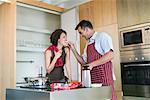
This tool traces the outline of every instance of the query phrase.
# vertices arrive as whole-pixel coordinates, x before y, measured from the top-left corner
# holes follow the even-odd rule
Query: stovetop
[[[20,86],[20,88],[24,88],[33,89],[46,89],[50,88],[46,85],[27,85],[23,86]]]

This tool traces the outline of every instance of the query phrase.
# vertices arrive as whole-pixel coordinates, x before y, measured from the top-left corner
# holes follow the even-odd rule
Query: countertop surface
[[[101,86],[103,87],[89,88],[82,88],[67,90],[63,90],[49,91],[33,89],[14,88],[7,88],[6,91],[6,100],[12,100],[12,98],[14,98],[13,100],[106,100],[111,98],[111,88],[108,86]]]

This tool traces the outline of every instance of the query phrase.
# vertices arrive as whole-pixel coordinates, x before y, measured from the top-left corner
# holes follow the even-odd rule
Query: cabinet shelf
[[[25,47],[16,47],[16,51],[25,52],[44,52],[46,48],[37,48]]]
[[[47,29],[41,29],[33,27],[25,26],[18,25],[17,28],[17,30],[29,31],[32,32],[43,33],[49,35],[50,35],[51,31]]]

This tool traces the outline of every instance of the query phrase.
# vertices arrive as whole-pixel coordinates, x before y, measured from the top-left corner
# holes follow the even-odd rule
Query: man
[[[105,86],[111,86],[112,90],[112,100],[116,100],[116,97],[114,89],[114,82],[113,77],[112,64],[111,60],[113,59],[113,54],[114,56],[113,50],[112,41],[110,36],[104,32],[96,32],[93,30],[93,26],[92,26],[91,22],[90,22],[86,20],[82,20],[76,27],[75,30],[77,30],[81,36],[85,38],[88,42],[84,50],[84,52],[83,56],[80,56],[77,51],[75,47],[71,42],[70,44],[71,50],[72,50],[79,63],[82,65],[88,65],[91,71],[91,79],[92,83],[102,83],[104,87]]]

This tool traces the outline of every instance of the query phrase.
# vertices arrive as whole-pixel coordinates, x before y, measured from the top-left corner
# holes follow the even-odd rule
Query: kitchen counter
[[[107,86],[101,86],[103,87],[91,88],[83,88],[68,90],[53,91],[53,92],[41,90],[30,89],[14,88],[15,89],[11,88],[7,88],[6,91],[6,100],[107,100],[111,98],[111,88]]]

